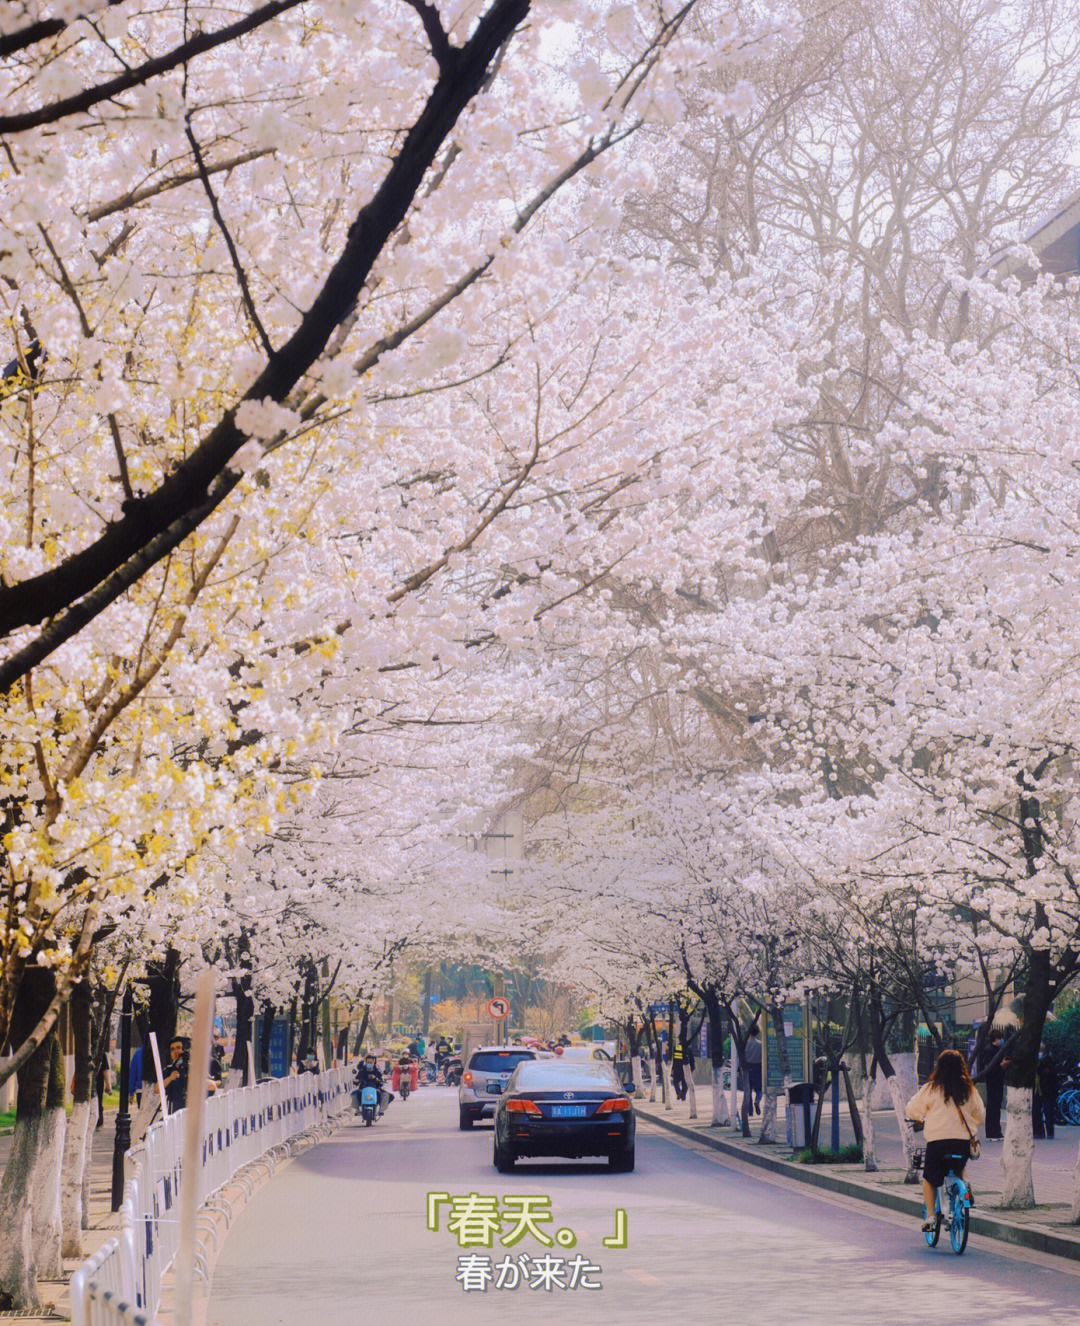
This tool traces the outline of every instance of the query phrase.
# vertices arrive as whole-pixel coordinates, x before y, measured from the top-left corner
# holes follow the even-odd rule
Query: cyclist
[[[979,1126],[986,1119],[983,1103],[971,1080],[963,1055],[955,1049],[945,1049],[939,1055],[930,1079],[906,1105],[907,1118],[925,1123],[925,1152],[923,1178],[923,1190],[927,1215],[922,1227],[924,1232],[934,1230],[936,1195],[950,1169],[961,1177]],[[969,1200],[974,1204],[974,1193]]]

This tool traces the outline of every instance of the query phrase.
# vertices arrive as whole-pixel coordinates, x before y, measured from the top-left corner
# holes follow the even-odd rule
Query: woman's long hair
[[[964,1057],[960,1051],[953,1049],[945,1049],[939,1055],[928,1084],[941,1090],[946,1100],[961,1105],[967,1101],[973,1092],[974,1088]]]

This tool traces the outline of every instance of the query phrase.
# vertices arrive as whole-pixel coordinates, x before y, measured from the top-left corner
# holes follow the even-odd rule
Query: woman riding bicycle
[[[982,1101],[971,1080],[963,1055],[953,1048],[940,1052],[930,1079],[908,1102],[906,1112],[907,1118],[925,1123],[925,1152],[923,1176],[923,1188],[927,1217],[922,1227],[925,1232],[934,1228],[936,1195],[950,1170],[961,1177],[979,1126],[986,1118]]]

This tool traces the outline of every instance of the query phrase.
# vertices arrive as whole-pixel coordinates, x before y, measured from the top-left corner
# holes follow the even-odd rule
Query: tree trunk
[[[32,1232],[30,1194],[34,1189],[42,1142],[53,1045],[57,1035],[53,1031],[18,1072],[18,1100],[10,1153],[0,1184],[0,1310],[24,1311],[39,1308],[36,1283],[37,1269]],[[46,969],[28,968],[23,976],[12,1015],[11,1042],[20,1045],[47,1010],[55,989],[54,975]]]
[[[665,1060],[661,1050],[660,1057],[660,1070],[665,1110],[670,1112],[673,1108],[673,1101],[672,1103],[673,1092],[670,1075],[670,1066]]]
[[[1035,1207],[1032,1165],[1034,1151],[1031,1118],[1038,1052],[1053,993],[1051,959],[1048,950],[1030,952],[1021,1024],[1010,1045],[1006,1100],[1006,1121],[1002,1157],[1004,1176],[1002,1208],[1012,1210],[1026,1210]],[[1036,908],[1036,922],[1043,925],[1045,918],[1040,904]]]
[[[724,1061],[721,1006],[718,995],[714,991],[702,990],[701,995],[706,1008],[709,1024],[709,1051],[712,1075],[712,1115],[709,1126],[716,1127],[728,1127],[731,1122],[731,1115],[727,1107],[727,1100],[723,1088],[723,1075]]]
[[[73,988],[69,1006],[74,1044],[73,1109],[67,1128],[63,1164],[62,1220],[63,1228],[62,1254],[67,1257],[78,1258],[82,1255],[81,1234],[85,1221],[85,1209],[83,1203],[84,1158],[87,1152],[86,1136],[92,1115],[93,1101],[93,1085],[91,1043],[91,994],[88,982],[81,982]]]
[[[31,1198],[32,1212],[32,1233],[38,1278],[62,1279],[62,1160],[64,1155],[66,1126],[64,1075],[64,1059],[58,1035],[54,1030],[49,1039],[51,1050],[45,1109],[41,1137],[41,1153],[36,1169]]]
[[[698,1116],[696,1098],[696,1089],[694,1081],[694,1071],[685,1065],[684,1070],[685,1079],[687,1087],[687,1099],[689,1106],[689,1118],[695,1120]]]
[[[422,1001],[423,999],[421,1032],[425,1039],[428,1037],[430,1028],[431,997],[432,987],[432,971],[429,965],[425,970]],[[525,1006],[523,1002],[520,1015],[523,1023]]]
[[[234,1048],[229,1073],[228,1086],[234,1086],[239,1082],[245,1085],[254,1085],[247,1082],[249,1071],[248,1049],[253,1032],[254,1002],[250,992],[251,988],[251,973],[245,973],[239,980],[234,979],[232,983],[232,992],[235,998],[236,1018],[236,1031]]]
[[[357,1035],[354,1042],[352,1052],[354,1057],[358,1057],[369,1025],[370,1017],[370,1001],[364,1005],[362,1013],[360,1025]]]
[[[1069,1217],[1069,1221],[1074,1224],[1080,1224],[1080,1147],[1078,1147],[1077,1158],[1074,1169],[1072,1191],[1072,1202]]]
[[[1032,1167],[1033,1156],[1032,1107],[1033,1091],[1028,1088],[1009,1085],[1006,1094],[1006,1120],[1002,1156],[1004,1180],[1001,1207],[1008,1210],[1028,1210],[1035,1206]]]
[[[262,1079],[270,1076],[270,1049],[272,1030],[275,1018],[275,1009],[272,1003],[268,1002],[263,1005],[260,1021],[260,1038],[257,1053],[258,1076]]]
[[[864,1079],[863,1105],[862,1109],[863,1121],[863,1143],[864,1171],[869,1172],[877,1172],[875,1148],[875,1137],[872,1102],[876,1076],[876,1066],[872,1066],[871,1070]]]

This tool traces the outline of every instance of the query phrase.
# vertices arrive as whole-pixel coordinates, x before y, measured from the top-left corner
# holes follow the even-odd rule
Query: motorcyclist
[[[394,1078],[395,1084],[399,1090],[402,1078],[408,1079],[408,1090],[415,1090],[417,1085],[417,1068],[416,1061],[407,1050],[402,1052],[394,1068]]]
[[[436,1043],[435,1050],[436,1065],[437,1071],[444,1071],[446,1066],[446,1062],[452,1054],[452,1046],[446,1035],[440,1035]]]
[[[383,1076],[376,1064],[374,1054],[369,1052],[362,1062],[358,1063],[354,1076],[358,1103],[360,1092],[367,1086],[374,1087],[379,1092],[380,1108],[385,1108],[383,1081]]]

